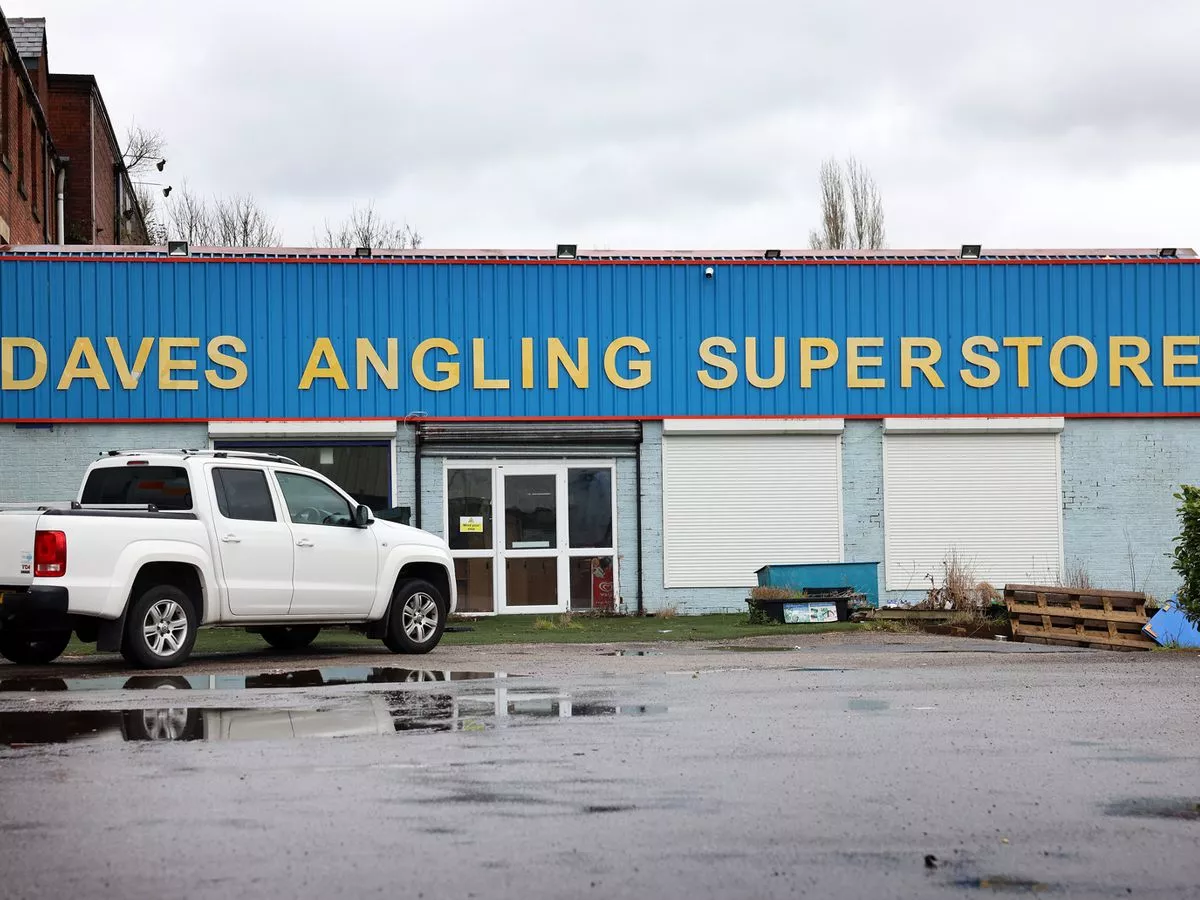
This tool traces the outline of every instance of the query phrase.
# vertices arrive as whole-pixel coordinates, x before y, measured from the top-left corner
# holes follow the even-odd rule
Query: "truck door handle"
[[[241,539],[233,534],[227,534],[220,539],[226,543],[240,543]]]
[[[303,538],[295,542],[298,547],[310,547],[314,546],[313,542],[307,538]]]

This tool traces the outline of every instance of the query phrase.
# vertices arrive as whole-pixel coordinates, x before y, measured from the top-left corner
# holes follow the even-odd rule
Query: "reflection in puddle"
[[[61,710],[0,712],[0,744],[17,745],[82,742],[275,740],[293,738],[338,737],[420,732],[485,731],[522,723],[571,718],[654,715],[667,712],[667,706],[625,705],[607,702],[577,701],[557,693],[501,690],[464,696],[429,692],[396,692],[361,695],[330,709],[278,708],[191,708],[184,706],[125,710]]]
[[[1042,893],[1050,890],[1050,885],[1036,881],[1005,876],[994,876],[993,877],[962,879],[954,882],[954,887],[1002,892],[1029,893]]]
[[[799,650],[799,647],[759,646],[718,646],[710,649],[732,652],[787,652]]]
[[[600,653],[601,656],[620,657],[641,657],[660,656],[664,654],[659,651],[635,650],[618,650]]]
[[[29,677],[0,680],[0,692],[36,692],[59,691],[179,689],[184,690],[223,690],[305,688],[359,684],[386,684],[482,680],[497,678],[516,677],[497,672],[418,670],[387,667],[328,667],[317,669],[271,672],[252,675],[141,675],[69,679]]]
[[[1173,819],[1191,821],[1200,821],[1200,799],[1173,799],[1133,798],[1110,803],[1105,810],[1107,815],[1120,817]]]
[[[852,710],[869,711],[880,711],[889,709],[890,705],[887,701],[867,698],[852,698],[848,704],[848,708]]]

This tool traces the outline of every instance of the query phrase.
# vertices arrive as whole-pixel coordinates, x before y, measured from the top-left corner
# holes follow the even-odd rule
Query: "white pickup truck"
[[[189,658],[200,626],[236,627],[260,634],[273,647],[296,650],[311,644],[323,626],[349,626],[382,640],[392,652],[425,653],[436,646],[457,603],[453,564],[446,542],[424,531],[377,519],[328,479],[282,456],[228,451],[109,451],[87,469],[78,498],[67,507],[0,510],[0,655],[21,665],[50,663],[64,651],[73,633],[102,650],[120,651],[131,664],[148,669],[177,666]]]

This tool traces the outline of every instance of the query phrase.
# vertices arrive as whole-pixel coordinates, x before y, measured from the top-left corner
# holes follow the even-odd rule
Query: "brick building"
[[[120,150],[120,145],[94,76],[51,73],[45,18],[6,18],[0,10],[0,244],[146,244],[146,225]]]

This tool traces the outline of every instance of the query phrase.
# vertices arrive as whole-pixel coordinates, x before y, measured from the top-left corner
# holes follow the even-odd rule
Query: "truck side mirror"
[[[358,528],[366,528],[372,521],[371,509],[367,506],[361,504],[356,507],[354,514],[354,525]]]

